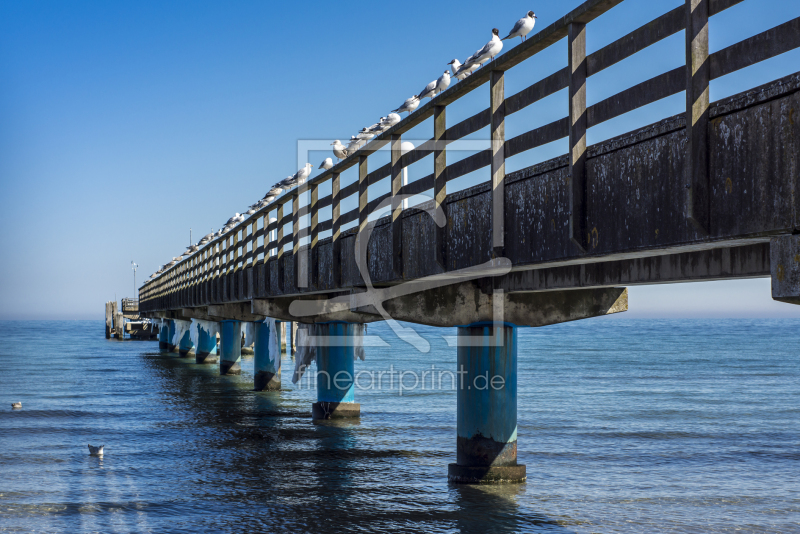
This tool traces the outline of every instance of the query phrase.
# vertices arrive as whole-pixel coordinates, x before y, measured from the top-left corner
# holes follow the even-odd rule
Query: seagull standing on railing
[[[509,35],[502,39],[503,40],[511,39],[516,37],[520,37],[522,42],[524,42],[528,33],[535,27],[536,17],[533,11],[529,11],[526,16],[518,20],[510,32]]]
[[[449,87],[451,77],[450,76],[450,72],[447,70],[445,70],[442,76],[437,79],[435,90],[435,94],[439,94],[445,90]]]
[[[418,95],[413,95],[413,96],[405,100],[404,104],[398,108],[392,111],[398,113],[406,112],[409,114],[416,110],[420,103],[420,99]]]
[[[381,122],[382,125],[387,128],[391,127],[398,123],[402,120],[399,114],[392,112],[384,118]]]
[[[438,79],[433,81],[426,85],[424,89],[419,94],[418,98],[421,100],[424,98],[432,98],[436,94],[435,92],[438,80]]]
[[[346,148],[347,154],[352,154],[359,150],[366,142],[352,135],[348,145]]]
[[[322,169],[327,170],[332,168],[333,166],[332,158],[328,157],[322,163],[318,169]]]
[[[459,80],[463,80],[479,68],[479,65],[475,65],[469,69],[460,70],[462,65],[458,59],[454,59],[448,64],[451,65],[452,76],[456,77]]]
[[[337,159],[341,160],[347,158],[347,151],[345,147],[341,144],[340,140],[336,140],[331,144],[333,147],[333,152]]]
[[[499,30],[495,27],[492,31],[492,39],[474,54],[467,59],[459,71],[459,75],[463,71],[471,68],[476,65],[481,65],[494,58],[503,49],[503,43],[499,36]]]
[[[298,171],[296,175],[296,179],[297,185],[301,185],[305,183],[312,172],[313,168],[312,164],[306,163],[304,167]]]
[[[368,132],[368,128],[364,127],[356,136],[360,139],[367,141],[375,137],[375,134]]]

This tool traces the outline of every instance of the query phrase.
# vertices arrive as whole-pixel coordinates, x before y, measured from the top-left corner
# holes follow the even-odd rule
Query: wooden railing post
[[[293,272],[293,284],[296,288],[301,287],[301,279],[299,275],[301,261],[299,257],[300,253],[299,234],[300,229],[299,216],[299,193],[296,189],[292,201],[292,222],[293,226],[292,230],[293,256],[292,260],[294,265]],[[307,286],[304,282],[302,287]]]
[[[587,124],[586,101],[586,85],[587,73],[585,24],[574,22],[569,25],[568,33],[569,79],[569,108],[570,128],[569,133],[570,193],[569,238],[584,253],[587,249],[589,240],[586,227],[587,219],[587,190],[585,166],[586,162],[586,134]]]
[[[446,262],[446,243],[447,221],[445,204],[447,192],[446,184],[447,180],[446,145],[446,106],[434,106],[434,164],[433,183],[434,204],[436,212],[444,215],[445,226],[440,226],[434,223],[434,250],[435,260],[443,270],[447,271]]]
[[[282,291],[285,285],[284,280],[285,275],[283,261],[284,248],[281,243],[284,236],[284,226],[283,222],[284,214],[284,205],[282,202],[277,209],[277,243],[276,245],[277,249],[276,256],[278,276],[278,286]]]
[[[359,157],[358,170],[358,195],[359,205],[358,209],[359,225],[357,240],[359,246],[356,250],[356,265],[358,271],[358,264],[363,256],[365,257],[368,242],[367,235],[364,231],[366,227],[369,214],[367,211],[368,203],[368,184],[367,180],[368,174],[368,157],[364,155]]]
[[[310,242],[308,260],[308,285],[315,288],[318,286],[319,278],[317,253],[318,237],[319,232],[318,227],[318,196],[319,184],[315,182],[310,187],[310,199],[309,203],[310,215]]]
[[[491,163],[491,176],[492,188],[491,192],[492,232],[492,258],[498,258],[504,256],[504,196],[505,174],[505,141],[504,124],[505,112],[504,89],[504,71],[494,70],[490,73],[491,147],[492,156]]]
[[[709,92],[710,72],[708,33],[709,0],[686,0],[686,136],[687,142],[686,161],[687,217],[694,227],[704,234],[708,234],[710,223],[710,195],[708,133],[710,98]]]
[[[392,261],[392,271],[395,278],[403,279],[403,269],[402,246],[403,241],[402,228],[402,219],[403,203],[400,196],[403,184],[403,170],[400,164],[401,154],[401,135],[394,133],[391,137],[390,147],[391,151],[391,225],[392,247],[391,255]]]
[[[341,213],[340,200],[340,173],[332,173],[332,251],[333,287],[341,287],[342,283],[341,260],[341,253],[340,230],[341,226],[340,217]]]

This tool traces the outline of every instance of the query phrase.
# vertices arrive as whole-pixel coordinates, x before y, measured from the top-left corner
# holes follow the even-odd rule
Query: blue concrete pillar
[[[203,329],[202,324],[198,326],[198,341],[197,346],[195,349],[196,363],[217,363],[218,359],[217,354],[217,343],[216,334],[213,335],[204,329]]]
[[[173,344],[173,340],[175,336],[176,330],[176,324],[174,320],[169,320],[168,337],[168,347],[167,347],[170,352],[176,352],[176,345]]]
[[[223,375],[236,375],[241,374],[241,339],[242,335],[241,330],[241,322],[233,320],[224,320],[220,322],[220,373]]]
[[[191,338],[189,329],[186,330],[179,341],[178,350],[180,356],[184,357],[195,356],[194,345]]]
[[[159,329],[159,350],[169,350],[169,327],[168,323],[162,323]]]
[[[293,331],[294,323],[290,321],[286,323],[286,337],[287,341],[286,352],[288,356],[294,356],[294,333]]]
[[[254,322],[255,331],[254,350],[254,387],[255,391],[271,390],[281,390],[281,367],[280,332],[280,321],[275,321],[274,326],[276,332],[271,332],[269,322]],[[272,352],[270,350],[270,335],[276,335],[278,342],[276,351],[274,346]]]
[[[333,322],[317,325],[316,335],[320,338],[316,348],[317,380],[317,402],[312,405],[312,419],[324,419],[360,416],[360,404],[354,402],[354,363],[355,353],[354,334],[355,324],[342,322]]]
[[[448,465],[450,482],[465,483],[498,482],[520,482],[526,479],[526,466],[517,464],[517,334],[515,326],[472,325],[458,328],[457,369],[458,382],[457,395],[457,463]]]

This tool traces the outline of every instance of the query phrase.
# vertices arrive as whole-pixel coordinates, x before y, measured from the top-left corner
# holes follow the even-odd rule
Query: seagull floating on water
[[[88,446],[90,454],[90,455],[95,456],[103,456],[104,452],[104,445],[102,445],[98,447],[92,446],[90,443]]]
[[[510,32],[509,35],[502,39],[503,40],[511,39],[516,37],[520,37],[522,42],[524,42],[528,33],[534,28],[537,16],[536,18],[534,11],[529,11],[526,16],[518,20]]]
[[[419,95],[414,95],[404,101],[403,105],[392,111],[396,113],[406,112],[409,114],[416,110],[420,103]]]
[[[333,167],[333,165],[332,158],[328,157],[322,163],[318,169],[322,169],[327,170]]]
[[[16,403],[12,403],[12,409],[21,409],[22,407],[22,403],[20,402],[14,402]]]
[[[479,65],[475,65],[468,69],[461,70],[462,63],[457,59],[454,59],[448,64],[451,65],[452,76],[456,77],[459,80],[463,80],[479,68]]]
[[[502,50],[503,46],[502,40],[499,37],[499,30],[495,27],[492,31],[492,39],[474,54],[467,59],[459,71],[460,74],[462,70],[469,69],[476,65],[482,65],[495,57]]]

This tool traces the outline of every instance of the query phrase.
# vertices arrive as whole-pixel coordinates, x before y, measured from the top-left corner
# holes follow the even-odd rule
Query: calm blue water
[[[201,365],[158,352],[157,343],[105,341],[102,322],[0,322],[0,530],[14,532],[587,532],[800,532],[800,321],[638,321],[605,318],[519,332],[519,461],[527,465],[528,482],[518,486],[450,486],[446,480],[447,464],[455,460],[455,390],[430,390],[357,390],[363,413],[359,424],[312,424],[309,415],[315,391],[291,386],[288,359],[284,357],[284,392],[252,392],[252,358],[244,360],[241,377],[219,377],[216,365]],[[367,347],[367,361],[356,363],[356,370],[398,370],[455,369],[456,353],[441,336],[455,334],[455,329],[418,328],[434,347],[424,355],[389,334],[386,325],[370,325],[369,335],[384,334],[391,347]],[[87,443],[106,445],[104,459],[87,455]],[[24,409],[11,411],[12,401],[21,401]]]

